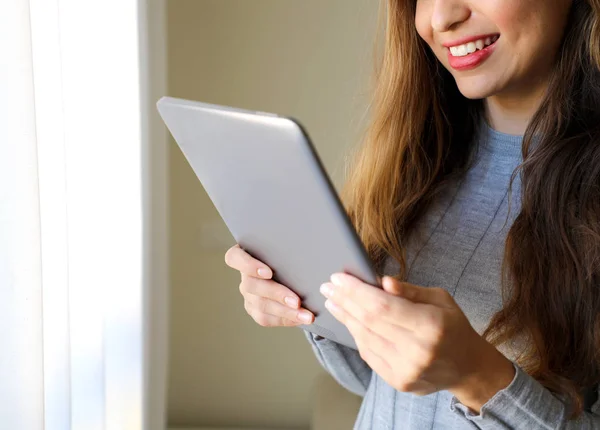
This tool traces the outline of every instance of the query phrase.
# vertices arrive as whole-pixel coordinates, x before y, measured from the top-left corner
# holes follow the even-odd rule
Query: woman
[[[600,374],[600,0],[388,0],[385,45],[376,81],[369,132],[355,159],[341,198],[382,278],[383,289],[375,289],[348,275],[336,274],[321,287],[331,313],[348,327],[357,342],[359,353],[307,332],[308,338],[323,366],[346,388],[365,397],[355,427],[362,429],[463,429],[585,429],[600,428],[600,408],[596,388]],[[236,246],[226,253],[226,263],[242,272],[241,290],[248,313],[261,325],[297,325],[313,318],[289,289],[270,280],[271,270]]]

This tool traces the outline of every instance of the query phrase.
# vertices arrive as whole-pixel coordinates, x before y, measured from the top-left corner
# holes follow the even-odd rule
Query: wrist
[[[495,348],[490,344],[482,339],[486,343],[485,353],[477,355],[478,358],[472,367],[473,370],[461,381],[459,385],[450,390],[453,394],[461,403],[477,413],[479,413],[482,406],[490,400],[496,394],[510,385],[515,375],[515,369],[513,363]]]

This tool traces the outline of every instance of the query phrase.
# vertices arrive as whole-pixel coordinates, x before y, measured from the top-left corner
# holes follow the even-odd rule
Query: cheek
[[[557,3],[550,6],[541,4],[541,0],[497,0],[489,11],[498,30],[505,39],[506,52],[512,56],[516,67],[521,68],[529,68],[541,58],[550,57],[557,41],[557,31],[561,28],[548,12],[558,7]]]
[[[539,2],[543,0],[495,0],[490,2],[489,6],[486,10],[486,14],[493,22],[500,33],[509,40],[511,44],[521,43],[523,38],[530,39],[532,34],[535,35],[540,27],[540,20],[543,20],[544,13],[548,6],[544,8]]]
[[[418,2],[417,5],[415,17],[415,26],[418,34],[429,46],[433,46],[433,31],[430,24],[430,14],[427,9],[423,6],[421,2]]]
[[[489,2],[485,11],[486,16],[500,31],[504,28],[510,27],[512,23],[513,25],[520,20],[523,14],[523,4],[519,4],[522,0],[513,1],[513,0],[506,1],[506,0]],[[527,4],[527,1],[523,2]]]

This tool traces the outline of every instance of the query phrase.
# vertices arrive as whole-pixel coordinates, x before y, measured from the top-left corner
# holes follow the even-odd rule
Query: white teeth
[[[483,49],[498,40],[499,36],[495,35],[497,36],[489,37],[465,44],[449,48],[452,56],[459,57],[468,55],[477,51]]]

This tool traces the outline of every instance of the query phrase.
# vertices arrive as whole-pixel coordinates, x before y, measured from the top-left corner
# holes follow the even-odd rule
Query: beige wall
[[[371,69],[371,50],[378,0],[169,0],[168,6],[169,95],[213,103],[274,112],[298,118],[306,127],[337,188],[341,183],[344,151],[356,141],[359,121],[365,109],[365,84]],[[267,329],[257,326],[245,313],[238,290],[239,276],[224,264],[223,253],[233,241],[177,146],[170,144],[171,293],[170,355],[168,416],[170,425],[233,425],[307,428],[309,424],[311,383],[320,368],[299,329]]]

